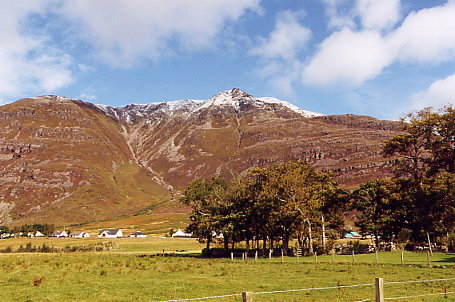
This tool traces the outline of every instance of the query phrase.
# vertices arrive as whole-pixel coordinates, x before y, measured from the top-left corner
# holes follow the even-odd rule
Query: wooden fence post
[[[431,267],[430,260],[430,253],[431,252],[427,251],[427,266],[430,267]]]
[[[256,249],[255,254],[255,260],[257,263],[258,256],[258,252]]]
[[[284,252],[282,248],[281,251],[281,262],[284,262]]]
[[[379,260],[377,248],[375,252],[376,264],[380,263],[379,262]]]
[[[269,260],[271,260],[272,256],[272,249],[270,249],[269,252]]]
[[[234,254],[235,253],[231,252],[231,261],[234,261]]]
[[[315,263],[319,262],[318,261],[318,257],[317,259],[318,255],[317,257],[317,252],[315,252]]]
[[[253,300],[252,293],[250,292],[243,292],[242,295],[242,301],[245,302],[253,302]]]
[[[384,297],[383,282],[383,278],[375,278],[375,284],[376,302],[384,302]]]
[[[354,265],[355,261],[355,253],[353,249],[352,254],[352,262]]]
[[[334,264],[334,259],[336,251],[333,249],[331,255],[331,263]]]
[[[433,255],[433,253],[431,243],[430,237],[428,232],[426,232],[428,242],[429,246],[429,250],[432,257]]]
[[[401,251],[401,265],[405,264],[404,263],[404,253],[405,252]]]

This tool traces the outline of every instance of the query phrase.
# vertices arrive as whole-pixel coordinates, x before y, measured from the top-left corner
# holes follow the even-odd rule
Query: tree
[[[226,206],[226,194],[228,186],[228,183],[219,177],[214,177],[210,179],[197,179],[190,183],[183,196],[179,201],[185,205],[193,209],[192,210],[190,217],[191,222],[187,229],[190,232],[197,236],[200,241],[206,241],[207,252],[210,253],[210,245],[212,241],[213,233],[219,231],[222,225],[221,215],[223,214],[223,210]]]
[[[455,173],[455,109],[451,106],[443,108],[440,112],[434,112],[429,108],[409,114],[401,120],[405,133],[397,136],[386,142],[383,152],[385,156],[390,156],[399,155],[400,157],[396,163],[396,170],[397,176],[411,177],[414,181],[418,182],[424,177],[434,175],[442,171],[450,173]]]
[[[316,220],[320,217],[321,211],[328,193],[336,188],[336,184],[330,180],[330,174],[319,172],[305,162],[291,162],[284,164],[280,164],[267,168],[258,168],[251,171],[247,177],[250,178],[250,184],[245,188],[252,194],[251,198],[255,200],[253,214],[261,219],[256,224],[256,228],[272,238],[277,236],[282,237],[283,249],[287,250],[289,241],[291,236],[302,230],[305,224],[310,224],[312,220]]]
[[[352,200],[352,206],[356,211],[356,220],[355,225],[360,228],[361,232],[365,234],[370,234],[375,237],[377,246],[379,243],[379,238],[385,238],[390,240],[393,236],[398,234],[406,220],[407,213],[407,209],[402,201],[400,193],[400,184],[392,179],[384,179],[380,180],[373,180],[361,185],[358,189],[354,190],[351,194]]]
[[[422,240],[423,235],[429,232],[439,235],[443,232],[453,232],[453,225],[448,221],[453,218],[453,209],[455,201],[453,195],[453,182],[455,171],[455,110],[452,106],[448,106],[435,113],[429,108],[409,114],[402,120],[404,133],[393,138],[386,143],[384,150],[384,156],[400,156],[396,161],[395,170],[396,177],[402,181],[401,193],[403,200],[407,200],[412,212],[409,224],[412,230],[414,240]]]

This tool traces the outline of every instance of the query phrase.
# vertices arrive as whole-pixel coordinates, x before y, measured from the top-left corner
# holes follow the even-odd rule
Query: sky
[[[455,0],[197,0],[0,0],[0,105],[26,97],[51,94],[80,99],[90,102],[114,106],[186,99],[206,99],[223,90],[239,88],[256,97],[275,97],[289,102],[303,109],[328,114],[350,113],[368,115],[383,119],[397,119],[407,113],[430,106],[438,108],[455,103]]]

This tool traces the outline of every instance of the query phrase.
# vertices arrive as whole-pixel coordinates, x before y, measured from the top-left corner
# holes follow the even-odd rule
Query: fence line
[[[271,291],[257,292],[253,292],[251,293],[255,295],[264,294],[272,294],[277,293],[294,292],[303,291],[318,290],[335,289],[348,288],[352,287],[369,286],[374,286],[374,284],[358,284],[354,285],[350,285],[342,286],[343,285],[337,286],[328,287],[314,288],[297,289],[287,290]]]
[[[242,296],[242,294],[229,294],[229,295],[211,296],[207,297],[191,298],[183,299],[169,300],[157,301],[160,302],[173,302],[188,301],[192,301],[210,299],[220,298],[229,297]]]
[[[341,285],[328,287],[308,288],[299,289],[281,290],[273,291],[251,292],[250,295],[273,294],[277,293],[298,292],[302,291],[323,290],[333,289],[350,288],[368,286],[375,286],[375,283],[371,283],[367,284]],[[230,297],[242,296],[242,294],[229,294],[227,295],[223,295],[203,297],[194,298],[178,299],[158,301],[159,302],[172,302],[191,301],[211,299]],[[455,278],[449,278],[445,279],[418,280],[408,281],[400,281],[384,282],[383,285],[397,284],[420,283],[432,282],[449,281],[455,281]],[[443,295],[454,294],[455,292],[450,292],[431,294],[427,294],[414,296],[398,297],[384,298],[384,300],[388,300],[405,299],[428,296]],[[371,301],[370,299],[366,299],[355,302],[362,302]]]
[[[384,300],[389,300],[406,299],[421,297],[430,296],[442,295],[455,294],[455,291],[452,292],[438,293],[430,294],[426,294],[411,296],[400,297],[396,297],[384,298]]]
[[[372,284],[362,284],[348,285],[344,285],[328,287],[310,288],[298,289],[284,290],[274,291],[252,292],[251,294],[257,295],[262,294],[272,294],[279,293],[292,292],[305,291],[318,290],[337,289],[354,287],[367,286],[374,286],[373,282]],[[173,300],[157,301],[160,302],[170,302],[191,301],[209,299],[220,298],[227,297],[242,296],[242,294],[229,294],[231,295],[212,296],[196,298],[179,299]]]
[[[454,281],[455,279],[455,278],[450,278],[446,279],[440,279],[424,280],[406,281],[402,281],[388,282],[384,282],[384,284],[397,284],[414,283],[421,283],[430,282],[447,281]]]

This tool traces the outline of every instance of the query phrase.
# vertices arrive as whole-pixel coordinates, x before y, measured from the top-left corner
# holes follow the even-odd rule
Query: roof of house
[[[64,231],[54,231],[53,235],[57,235],[56,236],[60,235],[64,233],[66,234],[66,231],[62,230]]]
[[[140,231],[137,231],[132,234],[133,235],[146,235]]]
[[[106,230],[101,230],[99,234],[103,234],[101,233],[105,232],[109,235],[115,235],[121,230],[117,229],[104,229]]]
[[[358,237],[362,236],[357,232],[352,231],[354,232],[345,233],[344,237],[347,238],[351,238]]]
[[[82,232],[84,231],[80,232],[74,232],[70,235],[77,236],[81,235],[87,232]]]

